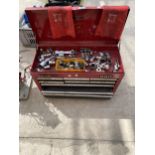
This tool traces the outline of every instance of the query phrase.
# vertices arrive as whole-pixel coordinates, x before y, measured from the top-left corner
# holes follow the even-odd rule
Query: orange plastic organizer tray
[[[62,61],[64,64],[72,63],[70,62],[78,63],[82,64],[84,67],[86,63],[84,59],[78,58],[59,58],[56,60],[56,64],[55,69],[57,71],[84,71],[85,67],[82,68],[84,69],[70,68],[65,68],[60,65]]]

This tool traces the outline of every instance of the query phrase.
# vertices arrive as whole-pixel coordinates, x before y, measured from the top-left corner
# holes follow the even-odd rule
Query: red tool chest
[[[114,6],[92,7],[72,7],[68,6],[66,7],[54,7],[32,8],[27,8],[26,13],[36,38],[36,53],[31,70],[31,74],[33,79],[44,96],[56,96],[79,97],[109,98],[113,96],[124,75],[124,70],[120,54],[119,47],[120,38],[126,21],[128,16],[129,10],[129,6]]]

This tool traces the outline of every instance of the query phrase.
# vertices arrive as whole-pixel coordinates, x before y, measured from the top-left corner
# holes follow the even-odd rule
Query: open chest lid
[[[129,11],[129,7],[127,6],[114,6],[92,7],[75,7],[67,6],[65,7],[54,7],[32,8],[27,8],[26,11],[29,21],[35,36],[36,36],[36,40],[37,44],[52,42],[61,41],[70,41],[68,42],[75,41],[98,41],[111,42],[115,44],[119,42]]]

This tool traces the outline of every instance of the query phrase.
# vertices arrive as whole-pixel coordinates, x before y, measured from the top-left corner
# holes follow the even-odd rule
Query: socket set
[[[58,50],[52,50],[52,48],[50,48],[46,50],[42,48],[40,50],[40,54],[38,57],[38,63],[37,68],[36,68],[38,72],[42,72],[46,70],[64,71],[64,72],[71,71],[75,72],[78,71],[88,72],[92,71],[101,72],[118,72],[120,68],[120,64],[119,63],[118,58],[112,58],[109,52],[103,51],[94,51],[90,49],[86,48],[83,48],[78,51],[73,49],[71,50],[66,51]]]
[[[119,49],[121,33],[123,32],[124,26],[128,16],[129,10],[129,6],[116,6],[90,7],[72,7],[57,7],[35,8],[27,8],[26,13],[33,31],[36,37],[36,54],[32,65],[31,72],[32,77],[40,91],[45,96],[68,97],[77,97],[100,98],[110,98],[113,96],[122,80],[124,75],[124,69],[120,53],[120,47]]]

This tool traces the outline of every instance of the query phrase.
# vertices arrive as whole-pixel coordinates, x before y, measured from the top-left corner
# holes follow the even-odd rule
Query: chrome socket
[[[114,66],[113,72],[115,72],[119,71],[120,67],[120,63],[119,65],[118,59],[116,59]]]
[[[42,68],[46,69],[49,69],[50,67],[50,65],[45,66]]]

